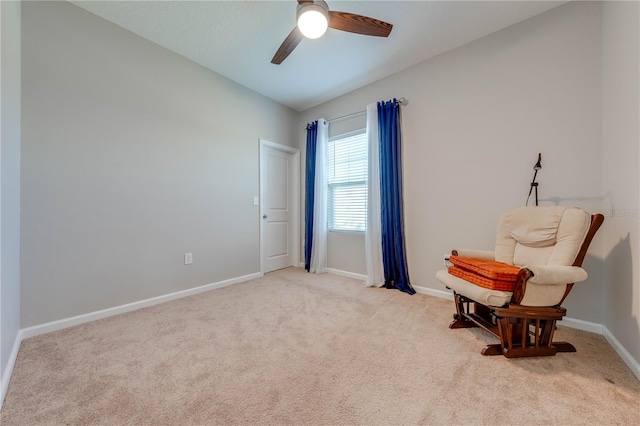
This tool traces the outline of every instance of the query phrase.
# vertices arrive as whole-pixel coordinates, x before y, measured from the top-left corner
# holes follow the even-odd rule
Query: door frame
[[[265,163],[264,153],[266,147],[286,153],[290,155],[293,163],[291,188],[292,194],[291,207],[291,233],[289,237],[289,242],[292,253],[294,267],[300,265],[300,149],[268,141],[260,137],[259,142],[259,200],[258,217],[260,229],[260,272],[263,276],[265,271],[264,259],[266,251],[265,242],[266,244],[264,220],[262,218],[264,213],[262,209],[265,199]]]

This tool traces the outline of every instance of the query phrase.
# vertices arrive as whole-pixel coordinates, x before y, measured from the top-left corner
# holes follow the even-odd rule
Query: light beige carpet
[[[2,425],[172,425],[261,424],[330,425],[351,424],[374,425],[423,424],[537,424],[640,425],[640,384],[601,336],[560,327],[556,338],[573,342],[579,352],[552,357],[509,360],[502,357],[484,357],[478,352],[491,337],[478,329],[448,330],[454,303],[422,295],[410,296],[394,290],[365,288],[360,281],[331,275],[311,275],[297,268],[270,273],[263,278],[25,340],[21,347],[1,414]]]

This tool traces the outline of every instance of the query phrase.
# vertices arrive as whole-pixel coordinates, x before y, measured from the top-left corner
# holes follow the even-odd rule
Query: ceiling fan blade
[[[275,54],[271,62],[273,64],[281,64],[289,55],[296,47],[304,37],[296,26],[286,38],[281,45]]]
[[[329,11],[329,27],[334,29],[371,36],[388,37],[394,25],[372,18],[347,12]]]

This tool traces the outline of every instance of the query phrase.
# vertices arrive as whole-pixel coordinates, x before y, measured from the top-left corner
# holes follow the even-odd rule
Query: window
[[[333,231],[364,232],[366,225],[367,179],[368,166],[367,135],[364,129],[359,131],[332,137],[328,144],[328,230]]]

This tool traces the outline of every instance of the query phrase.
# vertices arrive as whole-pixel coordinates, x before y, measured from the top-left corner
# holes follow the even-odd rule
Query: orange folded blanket
[[[475,258],[471,258],[451,255],[450,258],[450,262],[456,266],[476,273],[482,276],[490,279],[506,281],[515,281],[521,268],[517,266],[499,262]]]
[[[468,258],[457,256],[451,256],[450,261],[455,265],[447,269],[453,275],[466,280],[482,287],[494,290],[513,291],[516,283],[518,274],[521,268],[517,266],[504,263],[474,258]]]

